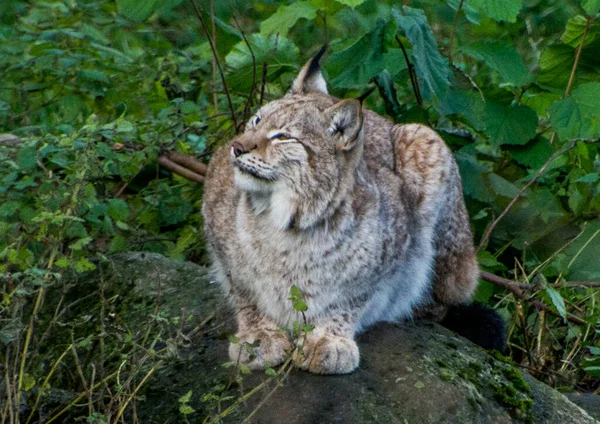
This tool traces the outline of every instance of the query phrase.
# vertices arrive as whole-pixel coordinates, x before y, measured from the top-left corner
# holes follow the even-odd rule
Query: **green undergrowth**
[[[197,2],[203,27],[190,1],[147,2],[144,7],[130,0],[50,0],[35,2],[4,0],[0,9],[0,135],[0,141],[0,352],[5,380],[12,391],[10,401],[2,403],[1,417],[15,423],[19,402],[37,390],[42,407],[47,387],[74,392],[51,366],[73,355],[71,345],[85,350],[120,331],[109,325],[99,332],[83,309],[72,335],[50,338],[44,325],[64,328],[61,296],[66,274],[79,275],[95,269],[107,256],[126,251],[158,252],[174,259],[207,263],[201,228],[202,187],[158,167],[158,158],[166,151],[184,152],[207,164],[215,148],[229,140],[261,103],[283,96],[303,63],[325,43],[328,49],[323,65],[330,92],[340,98],[358,97],[376,87],[363,104],[398,123],[421,122],[436,128],[456,154],[482,269],[523,284],[521,296],[482,280],[475,298],[496,308],[508,322],[510,358],[557,389],[598,392],[600,371],[598,290],[576,283],[600,280],[600,151],[599,2],[591,0],[506,2],[421,0],[402,5],[392,1],[332,0]],[[82,369],[80,380],[97,384],[110,377],[118,352],[105,352],[105,360],[90,360],[93,367]],[[100,283],[76,288],[89,309],[109,316],[112,296],[99,297]],[[162,318],[147,311],[146,324],[152,329]],[[92,410],[89,422],[102,422],[104,411]],[[215,43],[216,62],[204,29]],[[126,397],[118,397],[120,405],[131,411]],[[547,308],[542,313],[533,301]]]

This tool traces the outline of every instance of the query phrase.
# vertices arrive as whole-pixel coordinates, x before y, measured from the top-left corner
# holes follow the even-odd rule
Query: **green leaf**
[[[537,114],[531,109],[525,106],[520,105],[514,106],[507,106],[493,101],[489,101],[486,105],[486,117],[485,119],[488,138],[493,144],[525,144],[536,135],[538,120]]]
[[[299,55],[299,51],[295,44],[284,37],[274,34],[267,37],[260,34],[251,34],[248,39],[255,57],[257,69],[257,83],[260,83],[261,73],[261,68],[263,63],[267,62],[267,79],[270,83],[280,74],[284,71],[288,71],[294,69]],[[225,60],[227,64],[233,71],[228,76],[227,80],[230,85],[240,91],[247,93],[251,86],[254,74],[254,69],[252,56],[245,42],[242,41],[236,44],[226,56]]]
[[[315,18],[318,9],[307,1],[299,1],[290,5],[283,5],[278,8],[276,12],[260,24],[260,30],[261,34],[268,35],[278,33],[283,37],[287,36],[289,29],[293,27],[299,19],[306,19],[311,20]]]
[[[595,183],[600,180],[600,175],[597,173],[590,173],[576,180],[576,182],[591,183]]]
[[[576,47],[580,45],[587,23],[587,17],[580,15],[578,15],[568,20],[565,31],[560,39],[562,42],[573,47]],[[595,21],[590,24],[584,43],[585,47],[597,39],[600,34],[600,23]]]
[[[520,164],[532,169],[538,169],[543,165],[554,152],[554,149],[547,139],[538,137],[533,142],[529,143],[525,146],[516,146],[510,149],[511,156]]]
[[[192,390],[190,390],[183,396],[181,396],[178,400],[179,403],[189,403],[190,400],[192,395]]]
[[[75,269],[78,273],[82,273],[88,271],[93,270],[97,267],[89,261],[89,260],[85,258],[82,258],[78,260],[78,261],[75,265]]]
[[[37,156],[37,148],[29,146],[31,147],[24,147],[19,150],[17,160],[18,165],[20,170],[29,169],[37,166],[36,158]]]
[[[564,90],[568,82],[569,77],[575,54],[575,48],[564,44],[553,44],[544,50],[539,62],[540,70],[538,77],[538,81],[541,85],[546,86],[559,88]]]
[[[582,0],[581,3],[582,7],[588,15],[592,16],[595,15],[600,12],[600,0]]]
[[[523,0],[469,0],[467,4],[477,10],[478,10],[488,17],[497,21],[516,22],[516,18],[523,6]]]
[[[94,240],[93,239],[92,237],[84,237],[69,245],[69,249],[77,251],[78,250],[82,250],[84,246],[85,246]]]
[[[600,366],[592,366],[590,367],[584,367],[583,370],[588,374],[594,377],[600,377]]]
[[[458,11],[461,4],[462,4],[462,9],[465,13],[468,21],[474,24],[479,25],[482,18],[481,14],[470,5],[470,2],[466,2],[459,0],[446,0],[446,2],[454,11]]]
[[[108,210],[107,212],[110,217],[116,221],[126,221],[130,215],[130,211],[129,207],[126,202],[120,199],[110,199],[108,202]]]
[[[385,68],[385,64],[383,54],[385,21],[379,19],[374,30],[366,34],[349,47],[341,51],[334,53],[328,58],[326,68],[328,72],[333,78],[330,85],[340,88],[350,88],[368,84],[369,80],[380,72]],[[360,57],[360,61],[356,59]]]
[[[567,323],[566,322],[566,318],[567,314],[565,305],[564,300],[558,291],[553,288],[549,286],[546,288],[546,292],[550,298],[559,315],[563,318],[563,322]]]
[[[83,69],[78,71],[78,77],[83,81],[93,82],[97,82],[101,83],[105,85],[110,85],[110,81],[106,75],[100,71],[91,69]]]
[[[443,56],[440,53],[432,31],[423,10],[410,8],[411,7],[404,6],[401,11],[394,8],[392,13],[398,24],[404,31],[413,48],[412,55],[414,59],[414,64],[421,88],[423,96],[429,100],[437,106],[439,102],[438,99],[444,99],[447,95],[450,84],[450,80],[452,73],[450,69],[448,60]]]
[[[522,60],[521,56],[513,46],[500,41],[482,40],[465,46],[461,48],[463,52],[477,60],[482,61],[493,69],[498,72],[503,82],[509,83],[515,86],[522,86],[526,84],[528,79],[528,71]]]
[[[550,117],[550,122],[552,126],[562,140],[577,138],[598,138],[600,135],[600,83],[585,83],[576,88],[571,95],[554,103],[548,110]]]
[[[392,117],[396,117],[403,111],[401,106],[398,101],[396,92],[392,78],[388,71],[384,70],[372,79],[378,88],[380,95],[384,101],[385,109],[387,114]]]
[[[353,8],[365,2],[367,0],[335,0],[338,2],[345,5],[349,6]]]
[[[486,203],[493,203],[494,197],[485,178],[487,173],[489,172],[486,168],[479,164],[475,158],[462,152],[458,152],[455,156],[456,161],[459,166],[460,173],[463,185],[463,190],[465,194],[477,200]]]
[[[0,206],[0,217],[3,218],[11,217],[13,215],[18,211],[20,207],[20,203],[15,201],[9,201],[2,203]]]
[[[35,386],[36,382],[35,378],[29,374],[24,374],[23,377],[23,385],[22,389],[25,391],[29,391],[30,390]]]
[[[270,377],[275,377],[277,376],[277,372],[272,368],[268,368],[265,370],[265,374]]]
[[[163,0],[147,0],[143,1],[133,0],[116,0],[119,13],[128,18],[136,21],[141,22],[147,19],[159,9],[163,4]]]

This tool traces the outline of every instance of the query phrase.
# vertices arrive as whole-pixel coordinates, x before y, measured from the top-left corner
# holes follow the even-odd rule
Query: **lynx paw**
[[[352,372],[358,367],[359,361],[359,352],[358,347],[355,341],[349,338],[331,335],[326,335],[319,337],[308,337],[305,341],[299,340],[298,345],[302,347],[295,354],[294,358],[299,367],[310,372],[320,374],[344,374]]]
[[[231,361],[246,365],[251,369],[262,369],[266,368],[265,364],[267,361],[269,366],[274,366],[284,362],[287,351],[290,351],[292,346],[287,334],[276,331],[259,331],[261,332],[246,334],[235,334],[241,340],[237,343],[231,343],[229,347],[229,354]],[[254,348],[248,345],[259,345]]]

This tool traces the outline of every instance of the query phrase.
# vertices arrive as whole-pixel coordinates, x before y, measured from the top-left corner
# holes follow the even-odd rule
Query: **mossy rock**
[[[501,423],[524,422],[567,424],[597,423],[593,418],[558,392],[437,324],[426,322],[396,324],[388,323],[377,325],[357,337],[361,352],[360,368],[350,375],[322,376],[293,370],[275,391],[271,382],[224,418],[224,422],[239,422],[255,410],[250,422],[258,423],[410,423]],[[228,333],[234,329],[232,311],[217,286],[210,282],[206,269],[193,264],[172,261],[155,254],[121,254],[112,261],[113,275],[132,287],[132,294],[150,299],[160,296],[163,306],[174,312],[183,308],[210,319],[187,346],[180,348],[177,355],[164,363],[142,392],[143,400],[137,401],[137,414],[142,422],[184,422],[178,399],[192,390],[186,411],[189,422],[201,422],[217,402],[215,398],[223,397],[221,410],[268,378],[264,371],[244,375],[222,365],[227,362]]]

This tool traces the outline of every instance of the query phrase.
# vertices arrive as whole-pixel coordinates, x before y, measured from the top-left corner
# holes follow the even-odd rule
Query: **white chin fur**
[[[257,192],[266,193],[272,191],[272,182],[263,181],[239,170],[238,168],[234,168],[234,182],[237,188],[245,191],[252,192]]]

